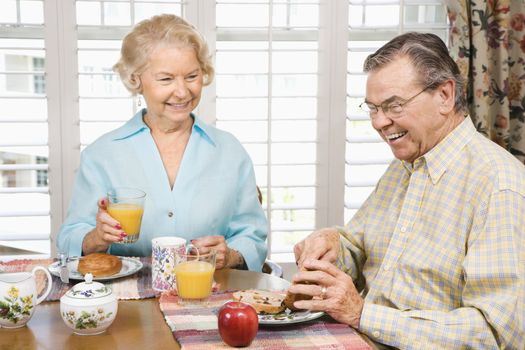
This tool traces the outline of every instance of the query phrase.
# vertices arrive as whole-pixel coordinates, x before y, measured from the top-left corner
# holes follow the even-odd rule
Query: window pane
[[[130,12],[130,5],[126,3],[110,2],[104,2],[104,23],[107,25],[131,25]]]
[[[217,120],[216,125],[220,129],[228,131],[235,135],[241,142],[263,142],[267,140],[267,122],[261,121],[221,121]]]
[[[217,119],[221,120],[240,119],[268,119],[268,100],[265,98],[222,98],[217,100],[216,109]]]
[[[281,164],[306,163],[310,163],[314,164],[316,162],[317,156],[316,152],[317,148],[315,143],[273,143],[272,146],[272,164]]]
[[[315,141],[317,136],[317,130],[316,132],[317,122],[314,120],[296,120],[292,121],[274,121],[272,124],[272,141]]]
[[[273,90],[273,95],[281,97],[286,96],[315,96],[317,93],[317,75],[275,75],[273,78],[273,82],[272,86]]]
[[[165,13],[174,14],[180,16],[182,15],[181,3],[180,1],[176,2],[172,1],[161,0],[170,4],[150,3],[135,3],[135,23],[137,23],[144,19],[150,18],[154,15]]]
[[[16,0],[2,0],[2,9],[0,12],[0,22],[5,23],[16,23],[17,21],[17,17]]]
[[[314,165],[294,165],[288,166],[274,165],[271,170],[272,178],[272,184],[275,186],[289,186],[291,187],[301,185],[314,185],[316,176],[315,167]]]
[[[101,25],[101,7],[100,3],[95,2],[81,1],[76,0],[76,10],[77,24],[82,25]]]
[[[43,16],[43,1],[20,1],[20,18],[22,23],[35,24],[43,24],[44,21]],[[3,11],[3,4],[4,0],[2,2],[2,13]]]
[[[224,4],[218,3],[216,9],[216,23],[218,27],[263,27],[268,26],[269,20],[268,18],[269,6],[264,4],[252,4],[248,5],[244,4]]]

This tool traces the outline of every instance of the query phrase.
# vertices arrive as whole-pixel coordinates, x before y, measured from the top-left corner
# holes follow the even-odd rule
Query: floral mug
[[[36,305],[40,304],[50,293],[52,285],[52,279],[50,273],[43,267],[37,266],[30,272],[0,273],[0,327],[9,328],[16,328],[23,327],[33,315]],[[36,277],[36,272],[40,270],[44,272],[47,278],[47,288],[41,296],[37,296]]]
[[[185,252],[186,239],[173,236],[166,236],[152,239],[152,288],[157,291],[165,291],[177,289],[176,288],[175,266],[179,263],[179,256]]]

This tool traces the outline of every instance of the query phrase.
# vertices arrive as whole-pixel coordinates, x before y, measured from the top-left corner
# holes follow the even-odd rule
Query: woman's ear
[[[454,111],[455,103],[455,82],[452,80],[448,80],[439,85],[437,89],[439,101],[439,111],[443,114],[448,114]]]

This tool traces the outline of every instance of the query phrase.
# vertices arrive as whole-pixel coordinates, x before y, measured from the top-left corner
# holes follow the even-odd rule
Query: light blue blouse
[[[81,255],[82,242],[86,234],[96,226],[97,200],[106,196],[107,191],[113,187],[132,187],[141,189],[147,193],[139,241],[132,244],[112,244],[109,249],[111,254],[129,256],[151,256],[151,238],[162,236],[178,236],[189,240],[208,235],[223,235],[229,247],[239,251],[243,256],[249,269],[260,271],[267,254],[267,220],[258,201],[253,167],[250,157],[236,138],[231,134],[205,124],[195,116],[191,135],[183,156],[174,186],[172,190],[160,156],[148,127],[142,119],[147,110],[143,109],[124,125],[102,136],[83,151],[67,217],[59,232],[57,244],[59,250],[68,252],[70,256]]]

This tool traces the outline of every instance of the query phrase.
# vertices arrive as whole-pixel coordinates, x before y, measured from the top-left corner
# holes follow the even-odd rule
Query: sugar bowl
[[[73,330],[75,334],[84,335],[93,335],[102,333],[109,327],[116,317],[118,306],[117,298],[110,288],[101,283],[94,281],[91,273],[85,275],[85,282],[78,283],[63,295],[60,300],[60,311],[62,318],[67,326]]]

